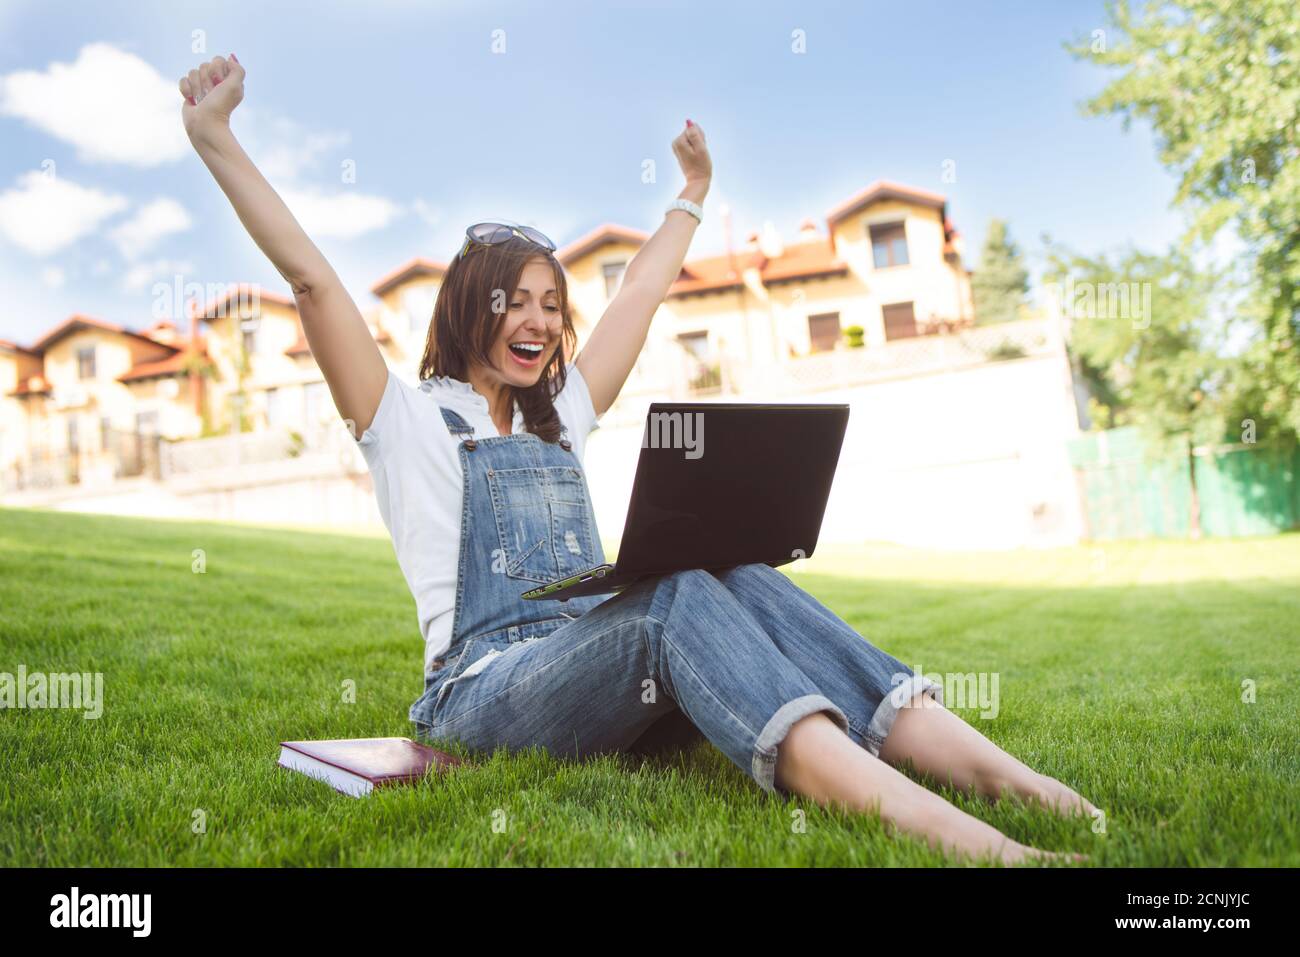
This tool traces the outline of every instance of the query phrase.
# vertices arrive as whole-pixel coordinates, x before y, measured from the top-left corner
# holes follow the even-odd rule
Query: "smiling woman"
[[[1009,757],[941,706],[941,690],[865,639],[767,563],[648,576],[618,594],[526,602],[530,585],[605,562],[582,464],[584,441],[619,394],[644,345],[649,324],[680,272],[711,183],[712,163],[703,132],[689,120],[672,145],[686,184],[625,271],[622,283],[578,356],[565,275],[550,239],[533,228],[504,222],[471,225],[438,290],[416,388],[388,369],[360,314],[337,275],[233,138],[227,120],[243,98],[244,69],[233,55],[206,62],[180,81],[185,129],[250,234],[293,288],[308,345],[370,468],[379,507],[416,605],[425,645],[425,689],[407,713],[423,735],[449,737],[476,751],[537,746],[579,759],[603,751],[633,750],[660,722],[682,716],[766,791],[784,790],[878,814],[893,825],[934,839],[947,851],[1012,861],[1042,855],[957,809],[890,766],[907,760],[968,790],[1039,797],[1069,814],[1093,809],[1077,794]]]
[[[494,243],[481,243],[470,238],[483,224],[470,228],[464,248],[454,259],[440,287],[420,369],[420,377],[443,376],[468,382],[488,400],[490,414],[499,434],[510,434],[515,402],[522,413],[526,430],[551,443],[558,439],[559,425],[552,398],[563,391],[566,377],[565,365],[576,343],[564,272],[552,254],[550,241],[530,230],[542,243],[519,230]]]

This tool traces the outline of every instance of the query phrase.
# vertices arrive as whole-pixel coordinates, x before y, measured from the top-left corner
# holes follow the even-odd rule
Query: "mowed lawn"
[[[941,865],[947,860],[914,838],[888,836],[877,818],[767,795],[709,744],[663,759],[611,755],[584,762],[556,760],[541,752],[486,755],[446,776],[356,800],[275,766],[280,740],[411,735],[406,709],[421,690],[421,654],[413,604],[385,538],[0,510],[0,672],[103,672],[105,709],[97,721],[72,710],[0,710],[0,865],[783,865],[854,866]],[[871,640],[926,673],[998,675],[997,716],[983,717],[977,701],[953,710],[1010,753],[1073,786],[1107,813],[1105,833],[1010,800],[996,804],[938,789],[960,806],[1026,844],[1088,852],[1092,865],[1300,865],[1300,535],[1258,540],[1129,544],[998,555],[920,552],[899,548],[824,549],[790,575]],[[207,571],[194,573],[194,550],[202,548]]]

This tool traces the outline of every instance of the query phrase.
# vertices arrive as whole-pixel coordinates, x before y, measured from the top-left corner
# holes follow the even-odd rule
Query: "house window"
[[[322,381],[306,383],[303,388],[305,416],[305,424],[309,428],[321,425],[329,395],[326,383]]]
[[[904,223],[899,222],[889,224],[873,225],[869,227],[870,236],[872,245],[874,265],[876,269],[907,265],[909,261]]]
[[[808,316],[808,322],[812,353],[833,350],[841,336],[839,312]]]
[[[111,447],[112,427],[112,420],[108,417],[101,417],[100,422],[100,440],[101,450],[105,452],[109,452]]]
[[[611,299],[618,293],[627,265],[626,261],[603,264],[603,273],[607,300]]]
[[[136,416],[136,434],[144,436],[155,436],[159,434],[158,417],[158,412],[154,410],[153,411],[139,412]]]
[[[418,333],[424,333],[430,325],[436,297],[433,287],[426,285],[413,287],[405,291],[402,296],[402,307],[407,316],[409,332],[413,334]]]
[[[886,340],[893,340],[917,336],[918,334],[912,302],[884,305],[883,310]]]
[[[708,361],[709,357],[708,336],[707,332],[695,332],[677,336],[679,342],[689,353],[702,362]]]
[[[76,455],[80,452],[79,437],[79,427],[78,419],[74,416],[67,418],[67,447],[70,454]]]
[[[95,355],[95,347],[91,345],[77,349],[76,355],[79,379],[92,379],[96,376]]]
[[[257,319],[244,320],[241,324],[243,350],[246,355],[251,355],[256,354],[258,347],[258,331],[260,323]]]
[[[285,388],[271,388],[266,391],[266,406],[268,427],[274,429],[290,426],[288,401],[289,397]]]

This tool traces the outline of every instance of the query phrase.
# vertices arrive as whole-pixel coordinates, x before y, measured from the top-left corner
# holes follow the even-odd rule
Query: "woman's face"
[[[562,320],[553,269],[546,260],[538,259],[529,262],[522,271],[514,294],[505,303],[506,311],[490,353],[493,365],[505,383],[520,388],[527,388],[537,383],[543,370],[561,342]]]

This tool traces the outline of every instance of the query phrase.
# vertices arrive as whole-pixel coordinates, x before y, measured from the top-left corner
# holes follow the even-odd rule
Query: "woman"
[[[312,354],[368,462],[400,565],[415,597],[426,645],[425,692],[409,709],[420,733],[481,749],[543,746],[553,754],[579,756],[634,747],[662,720],[684,717],[763,788],[879,814],[888,825],[922,837],[949,853],[1010,862],[1055,855],[1021,845],[920,786],[893,766],[905,763],[965,790],[997,799],[1007,791],[1066,813],[1092,812],[1093,806],[1060,782],[1030,770],[941,706],[942,690],[872,645],[788,578],[765,564],[738,566],[716,575],[696,570],[642,580],[617,595],[531,603],[518,598],[529,586],[605,561],[580,463],[585,439],[617,396],[645,341],[650,320],[680,270],[710,184],[712,164],[702,131],[691,123],[671,144],[686,181],[677,205],[627,268],[620,290],[576,359],[564,274],[545,235],[510,223],[472,226],[439,291],[417,389],[392,375],[341,281],[234,139],[228,117],[242,99],[245,71],[233,54],[206,62],[179,81],[186,132],[254,240],[289,282]]]

